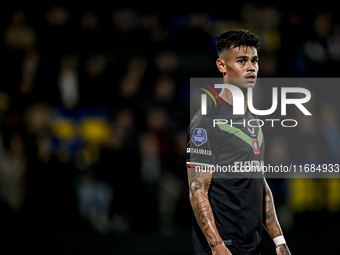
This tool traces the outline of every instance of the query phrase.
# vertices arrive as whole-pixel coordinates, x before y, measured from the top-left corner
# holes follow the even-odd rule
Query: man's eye
[[[238,60],[239,63],[243,64],[245,61],[246,60]]]

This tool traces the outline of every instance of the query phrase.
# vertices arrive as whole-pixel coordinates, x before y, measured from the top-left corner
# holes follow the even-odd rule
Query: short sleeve
[[[213,128],[211,123],[209,123],[209,120],[201,118],[192,122],[188,129],[187,135],[186,158],[186,163],[187,167],[197,167],[212,166],[216,163],[216,159],[218,155],[218,149],[217,130]]]

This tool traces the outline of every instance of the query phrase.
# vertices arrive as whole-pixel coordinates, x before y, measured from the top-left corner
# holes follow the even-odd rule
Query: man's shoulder
[[[198,110],[191,120],[190,125],[190,127],[193,127],[198,125],[202,125],[207,127],[208,128],[212,128],[213,126],[213,120],[219,118],[220,118],[221,114],[223,115],[227,113],[225,108],[218,105],[216,106],[212,104],[211,100],[208,104],[207,111],[207,113],[203,115],[201,109]]]
[[[199,129],[204,130],[209,133],[212,132],[213,128],[213,117],[209,115],[203,115],[199,113],[196,113],[196,114],[192,119],[189,126],[188,131],[188,132],[192,133],[196,130]]]

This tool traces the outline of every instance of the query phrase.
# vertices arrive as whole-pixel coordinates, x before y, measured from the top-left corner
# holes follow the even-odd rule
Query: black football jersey
[[[188,129],[187,142],[187,166],[193,167],[197,171],[213,171],[208,197],[212,208],[217,229],[226,246],[235,254],[257,254],[260,250],[262,230],[263,191],[263,174],[260,167],[264,164],[264,140],[262,131],[256,116],[247,109],[244,115],[233,115],[233,106],[223,100],[222,105],[214,105],[211,100],[207,105],[207,115],[202,115],[200,109],[194,116]],[[210,249],[206,240],[195,219],[193,225],[193,238],[195,254],[209,254]]]

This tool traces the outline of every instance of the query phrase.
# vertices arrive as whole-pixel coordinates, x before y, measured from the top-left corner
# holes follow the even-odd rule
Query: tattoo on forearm
[[[190,171],[188,177],[189,177],[190,199],[191,205],[196,219],[202,231],[205,235],[209,245],[212,248],[219,244],[220,244],[218,240],[217,243],[214,238],[209,234],[211,229],[211,225],[213,221],[213,213],[210,204],[208,200],[208,190],[210,186],[211,180],[211,176],[204,173],[197,172],[193,169],[189,169]]]
[[[190,182],[190,186],[191,190],[193,193],[194,194],[197,190],[201,189],[202,185],[202,184],[201,182],[197,180],[194,180]]]
[[[276,236],[281,235],[282,233],[281,229],[278,223],[275,211],[272,194],[268,186],[265,183],[264,188],[265,188],[264,193],[265,191],[264,198],[264,208],[263,223],[267,230],[269,234],[272,238]]]
[[[282,232],[279,224],[277,218],[274,205],[273,198],[271,191],[265,180],[264,182],[264,208],[263,223],[269,235],[273,238],[277,236],[282,235]],[[286,244],[278,246],[277,249],[277,253],[280,255],[289,255],[291,254]]]
[[[274,217],[273,204],[272,197],[269,189],[266,186],[265,191],[265,212],[264,217],[265,215],[265,220],[270,220]]]
[[[223,242],[224,241],[219,241],[217,242],[209,242],[209,245],[211,249],[212,249],[218,245],[222,244]]]

